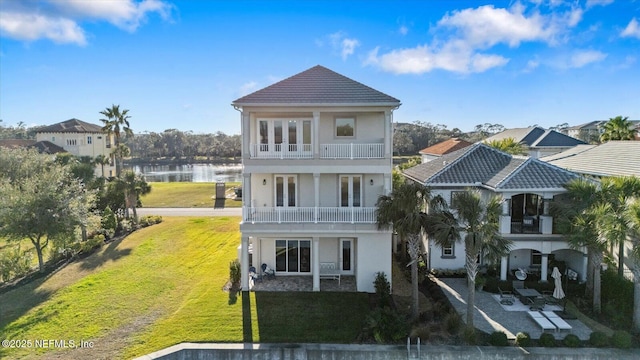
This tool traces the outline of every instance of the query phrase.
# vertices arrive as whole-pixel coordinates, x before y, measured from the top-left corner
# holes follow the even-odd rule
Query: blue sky
[[[572,125],[621,115],[640,120],[640,1],[614,0],[426,1],[279,1],[44,0],[36,1],[0,0],[0,117],[5,125],[46,125],[72,118],[99,124],[100,111],[116,103],[129,110],[134,132],[159,131],[172,128],[199,133],[222,131],[230,135],[240,131],[240,115],[229,105],[234,99],[319,64],[402,100],[402,105],[394,114],[395,122],[425,121],[467,131],[482,123],[499,123],[511,128],[536,124],[547,127],[567,122]]]

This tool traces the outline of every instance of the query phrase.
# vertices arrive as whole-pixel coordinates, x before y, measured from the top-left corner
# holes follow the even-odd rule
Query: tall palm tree
[[[434,214],[435,218],[433,224],[429,229],[434,242],[440,246],[447,246],[459,241],[463,241],[465,245],[465,267],[467,274],[468,295],[467,302],[467,325],[473,328],[473,319],[475,300],[475,280],[478,273],[478,257],[494,260],[507,255],[513,242],[502,237],[499,232],[499,217],[502,211],[501,198],[494,196],[485,201],[479,190],[469,189],[467,191],[456,193],[452,201],[451,207],[452,211],[444,208]]]
[[[514,155],[526,155],[527,152],[524,146],[521,142],[517,142],[515,138],[507,138],[500,140],[493,140],[486,143],[489,146],[504,152]]]
[[[139,197],[148,194],[151,190],[151,186],[147,183],[142,175],[136,174],[130,170],[123,171],[122,177],[117,180],[119,182],[125,197],[125,213],[128,218],[129,216],[129,209],[132,209],[134,221],[136,224],[138,221],[137,211],[136,208],[138,204]]]
[[[120,110],[120,105],[113,105],[109,108],[107,108],[99,113],[107,117],[99,120],[104,124],[102,130],[110,136],[113,134],[115,138],[115,146],[117,149],[120,144],[123,133],[124,137],[133,136],[129,121],[130,117],[128,114],[129,110],[128,109]],[[116,161],[116,176],[119,176],[122,168],[122,159],[120,156],[119,161]]]
[[[104,166],[109,164],[110,163],[110,159],[109,157],[102,154],[98,154],[94,160],[95,164],[100,165],[101,167],[101,173],[103,178],[105,177]]]
[[[411,262],[412,300],[412,316],[414,319],[418,317],[419,308],[418,271],[418,262],[420,254],[420,236],[428,222],[428,217],[427,213],[423,211],[428,202],[431,201],[431,194],[429,188],[419,184],[411,182],[412,183],[405,183],[394,189],[390,195],[383,195],[379,197],[377,202],[376,219],[377,226],[379,230],[387,230],[392,228],[400,238],[404,244],[406,240],[407,250],[410,256]]]
[[[631,231],[630,237],[632,244],[632,251],[629,255],[631,261],[632,259],[630,268],[633,274],[634,282],[633,326],[636,332],[640,332],[640,193],[635,198],[628,201],[625,216],[629,224]]]
[[[604,132],[601,135],[600,140],[603,142],[614,140],[634,140],[638,130],[633,127],[631,122],[628,119],[628,117],[617,116],[613,118],[610,118],[608,122],[603,125]]]

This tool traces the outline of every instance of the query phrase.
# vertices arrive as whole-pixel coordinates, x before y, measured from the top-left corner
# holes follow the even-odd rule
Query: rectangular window
[[[451,258],[455,257],[454,249],[454,245],[453,243],[446,246],[442,247],[442,257],[447,257]]]
[[[77,144],[77,140],[75,139],[67,139],[66,142],[67,145],[70,146],[76,146]]]
[[[89,136],[87,138],[87,144],[92,144],[92,138],[93,137]]]
[[[335,123],[336,127],[335,128],[336,132],[335,133],[336,137],[355,137],[355,118],[336,118]]]
[[[276,240],[276,271],[282,272],[307,273],[311,271],[311,242],[308,240]]]
[[[276,175],[274,183],[275,183],[275,202],[277,207],[295,207],[297,200],[297,180],[295,175]]]
[[[532,250],[531,253],[531,265],[541,265],[542,261],[542,253],[536,250]]]
[[[361,207],[362,199],[362,176],[358,175],[341,175],[339,180],[340,182],[340,207]]]
[[[268,151],[269,142],[268,138],[268,122],[263,120],[259,121],[259,125],[260,147],[260,151]]]

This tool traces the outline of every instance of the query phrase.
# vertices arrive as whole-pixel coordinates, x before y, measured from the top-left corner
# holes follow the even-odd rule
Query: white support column
[[[250,237],[243,235],[241,239],[241,285],[242,291],[249,291],[249,238]]]
[[[384,113],[385,123],[384,149],[385,159],[392,159],[392,143],[393,135],[392,122],[391,111],[386,109]]]
[[[319,142],[319,130],[320,112],[318,111],[314,111],[313,114],[313,147],[314,159],[319,159],[320,155],[319,154],[320,145]]]
[[[507,280],[507,272],[508,260],[507,256],[503,256],[501,259],[500,268],[500,280],[505,281]]]
[[[250,135],[250,113],[242,110],[241,117],[241,125],[242,137],[241,135],[242,143],[242,154],[243,158],[250,158],[250,142],[251,144]]]
[[[547,282],[548,276],[548,254],[541,254],[541,269],[540,282]]]
[[[585,253],[583,253],[583,257],[582,270],[580,274],[580,282],[583,283],[587,281],[588,263],[588,255]]]
[[[392,178],[391,174],[387,173],[386,172],[383,176],[383,180],[384,182],[383,187],[384,195],[389,195],[392,191]]]
[[[320,291],[320,274],[319,251],[319,237],[313,237],[312,242],[313,246],[312,253],[313,261],[312,259],[313,271],[313,291]]]
[[[313,174],[314,182],[314,205],[315,209],[314,210],[314,223],[317,223],[319,214],[318,215],[319,208],[320,186],[320,175],[319,173],[315,173]]]
[[[242,189],[243,187],[242,199],[244,208],[244,212],[247,217],[250,213],[252,195],[251,182],[251,173],[243,173],[243,184]]]
[[[504,198],[502,204],[502,215],[511,215],[509,214],[510,202],[510,198]]]

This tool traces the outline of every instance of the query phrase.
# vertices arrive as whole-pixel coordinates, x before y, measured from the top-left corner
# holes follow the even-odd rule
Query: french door
[[[339,175],[340,191],[340,207],[361,207],[362,201],[362,175]]]
[[[270,154],[279,154],[283,157],[289,157],[288,154],[293,153],[297,154],[306,153],[311,154],[311,120],[297,119],[258,119],[258,131],[259,141],[258,152],[263,155]]]
[[[341,238],[340,241],[340,247],[339,251],[340,261],[340,265],[341,273],[351,275],[355,272],[353,267],[354,263],[354,244],[353,239],[349,239]]]
[[[275,201],[276,207],[295,207],[297,203],[297,175],[275,175],[275,192]]]

